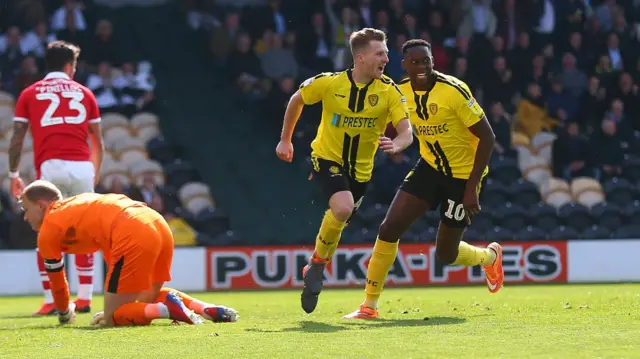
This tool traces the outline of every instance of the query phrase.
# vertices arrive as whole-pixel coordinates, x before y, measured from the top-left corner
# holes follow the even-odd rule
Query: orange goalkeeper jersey
[[[64,272],[63,253],[84,254],[102,250],[108,264],[114,242],[122,239],[112,238],[111,234],[114,227],[123,221],[134,220],[139,223],[150,223],[158,220],[158,214],[142,202],[135,201],[123,195],[86,193],[53,202],[46,211],[42,225],[38,234],[37,245],[45,263],[45,267],[50,278],[53,293],[57,309],[63,312],[67,310],[69,297],[68,286]]]

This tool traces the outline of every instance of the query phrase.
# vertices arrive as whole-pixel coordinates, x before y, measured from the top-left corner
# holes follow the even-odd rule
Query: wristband
[[[20,177],[20,175],[18,171],[14,172],[10,172],[8,173],[8,177],[11,179],[15,179]]]

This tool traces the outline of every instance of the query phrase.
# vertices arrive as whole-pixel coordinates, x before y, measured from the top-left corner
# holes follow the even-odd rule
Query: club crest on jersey
[[[332,166],[329,168],[329,172],[333,174],[338,174],[340,171],[338,167],[336,166]]]
[[[378,102],[379,98],[378,95],[374,94],[372,94],[368,96],[368,101],[371,107],[375,106]]]
[[[438,110],[438,105],[436,103],[433,103],[429,104],[429,111],[430,111],[432,115],[436,115],[436,114]]]

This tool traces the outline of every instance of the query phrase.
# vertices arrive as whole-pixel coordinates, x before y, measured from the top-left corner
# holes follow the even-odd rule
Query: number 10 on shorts
[[[462,221],[465,217],[465,211],[462,203],[457,205],[456,204],[453,200],[449,199],[448,200],[448,208],[446,212],[445,211],[445,216],[450,219],[453,219],[457,221]],[[454,212],[455,209],[455,214]]]

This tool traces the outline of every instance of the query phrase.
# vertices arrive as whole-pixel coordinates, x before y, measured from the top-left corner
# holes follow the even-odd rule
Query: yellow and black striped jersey
[[[305,104],[309,105],[322,101],[322,117],[316,137],[312,143],[312,156],[340,163],[351,177],[360,182],[370,181],[373,168],[374,157],[378,147],[379,138],[384,132],[389,122],[396,126],[401,120],[409,117],[406,101],[398,87],[391,79],[385,76],[379,80],[373,80],[367,84],[359,84],[354,81],[351,70],[337,73],[323,73],[307,80],[300,86],[300,93]]]
[[[468,128],[480,121],[485,115],[483,110],[473,97],[467,85],[455,77],[435,72],[436,81],[433,87],[428,91],[414,91],[408,78],[400,82],[399,87],[407,99],[411,122],[414,130],[414,135],[419,139],[421,156],[428,164],[446,176],[461,179],[468,179],[471,173],[479,140]],[[488,173],[488,168],[485,168],[483,176]]]

